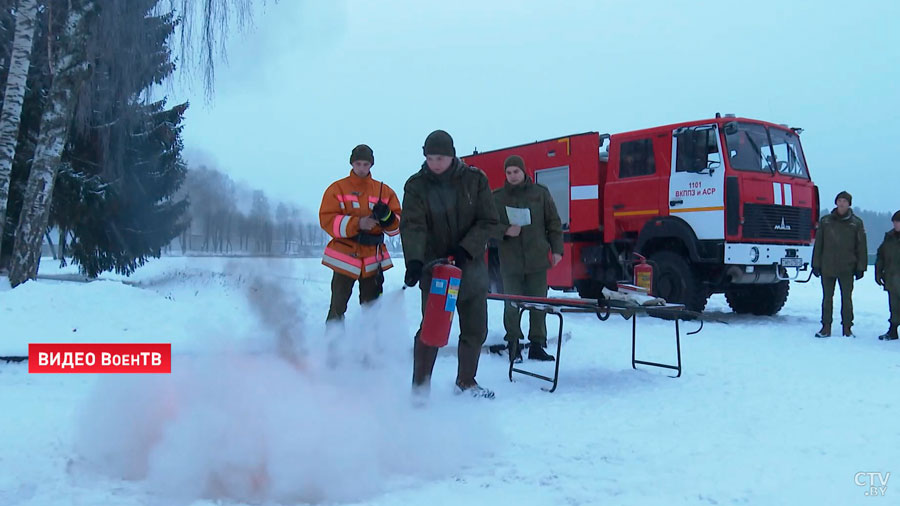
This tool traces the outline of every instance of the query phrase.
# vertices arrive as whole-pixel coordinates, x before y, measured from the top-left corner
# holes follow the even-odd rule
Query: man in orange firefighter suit
[[[387,185],[372,178],[370,170],[374,163],[374,153],[368,145],[361,144],[352,149],[350,160],[352,170],[348,176],[331,184],[324,193],[319,212],[320,226],[332,237],[323,254],[322,263],[334,271],[331,286],[331,301],[326,322],[343,321],[354,283],[359,280],[359,300],[361,305],[374,301],[381,294],[383,281],[382,271],[392,268],[390,256],[384,244],[384,235],[395,236],[399,233],[401,207],[395,192]]]

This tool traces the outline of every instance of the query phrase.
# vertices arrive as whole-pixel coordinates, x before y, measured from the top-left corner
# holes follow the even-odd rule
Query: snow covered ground
[[[412,408],[409,397],[412,335],[418,323],[418,292],[401,290],[403,269],[388,270],[385,295],[373,309],[362,312],[353,299],[344,334],[326,335],[323,322],[328,306],[330,272],[315,259],[166,258],[149,264],[127,279],[110,274],[90,284],[67,280],[74,271],[46,261],[40,269],[45,278],[10,291],[7,279],[0,279],[0,355],[26,355],[28,342],[172,342],[174,355],[171,375],[28,375],[26,363],[0,363],[0,505],[277,504],[666,504],[900,504],[900,477],[888,478],[883,497],[871,497],[867,472],[900,475],[900,343],[876,340],[887,327],[887,297],[867,274],[855,291],[857,338],[814,339],[819,320],[820,284],[793,284],[787,305],[775,318],[732,315],[721,295],[711,299],[708,310],[726,323],[708,323],[700,334],[683,337],[684,376],[672,380],[664,370],[630,369],[630,323],[615,316],[603,324],[590,315],[567,315],[559,388],[553,395],[540,390],[546,384],[520,375],[512,384],[506,378],[506,357],[483,354],[478,380],[498,393],[492,403],[452,394],[456,364],[454,342],[438,356],[430,404],[424,409]],[[670,322],[642,318],[639,324],[639,359],[669,361],[675,351]],[[501,304],[491,302],[489,342],[502,340]],[[523,366],[551,372],[552,365],[526,362]]]

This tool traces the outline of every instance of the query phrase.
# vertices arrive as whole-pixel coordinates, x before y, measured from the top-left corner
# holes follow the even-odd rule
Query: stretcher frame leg
[[[542,387],[542,390],[552,393],[556,390],[558,383],[561,353],[561,345],[563,338],[563,315],[558,311],[548,311],[545,309],[540,309],[547,314],[551,314],[557,316],[559,320],[559,326],[555,361],[554,374],[553,378],[515,367],[515,358],[517,354],[518,346],[518,341],[510,342],[509,347],[509,380],[513,382],[513,372],[526,375],[552,383],[552,387],[549,389]],[[519,308],[519,323],[521,328],[521,320],[525,311],[531,311],[539,309],[521,305]]]
[[[637,364],[669,369],[677,371],[677,375],[669,377],[678,378],[682,375],[682,364],[680,348],[680,334],[679,319],[675,318],[676,349],[677,353],[677,364],[675,365],[638,360],[636,358],[636,327],[637,315],[632,313],[632,368],[635,369]]]

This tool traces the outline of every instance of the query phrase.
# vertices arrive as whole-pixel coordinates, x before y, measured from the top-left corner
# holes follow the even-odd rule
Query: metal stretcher
[[[679,320],[698,320],[700,325],[696,330],[686,334],[691,335],[699,333],[703,326],[703,321],[699,313],[687,310],[680,304],[667,304],[659,306],[642,306],[634,303],[605,299],[535,297],[490,293],[487,299],[503,301],[512,304],[519,312],[519,323],[525,311],[542,311],[555,316],[559,319],[559,328],[555,361],[554,376],[550,377],[515,367],[515,359],[517,352],[518,342],[509,343],[509,380],[513,381],[513,373],[523,374],[552,383],[552,387],[543,389],[553,393],[558,385],[560,357],[563,332],[563,313],[593,313],[602,321],[607,321],[612,314],[619,314],[625,319],[632,319],[632,366],[634,370],[638,364],[678,371],[674,378],[681,377],[682,367]],[[636,329],[637,315],[645,315],[674,321],[676,346],[676,364],[667,364],[640,360],[636,359]]]

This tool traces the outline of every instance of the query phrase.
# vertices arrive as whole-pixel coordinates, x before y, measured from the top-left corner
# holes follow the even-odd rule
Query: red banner
[[[150,343],[146,344],[130,343],[29,343],[29,373],[171,373],[171,343]]]

